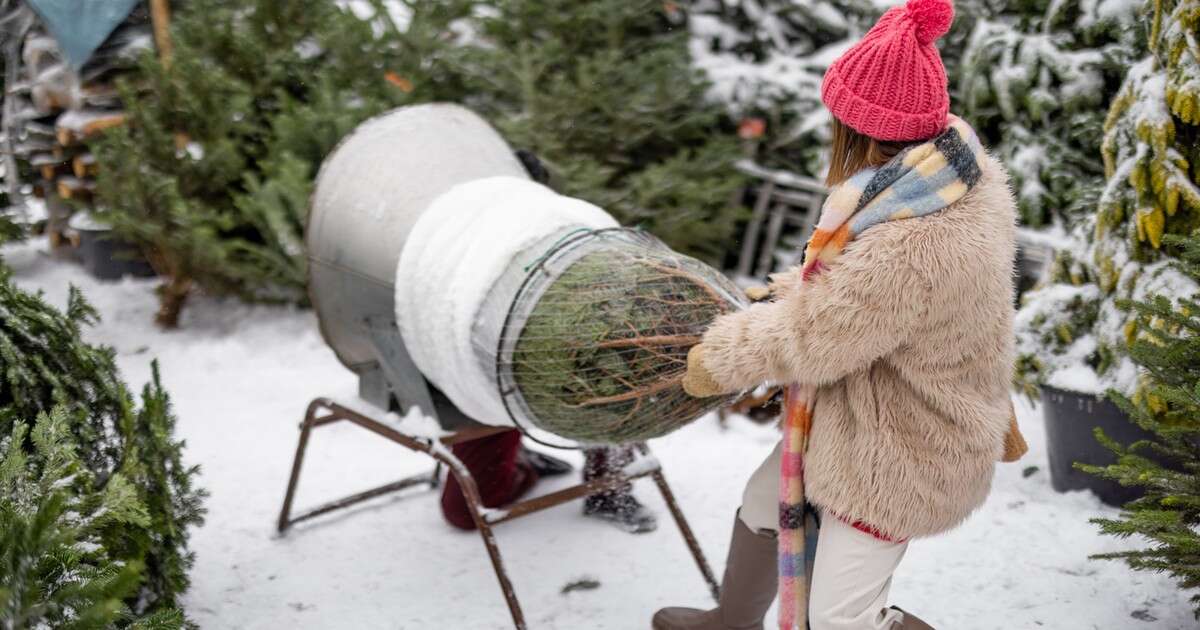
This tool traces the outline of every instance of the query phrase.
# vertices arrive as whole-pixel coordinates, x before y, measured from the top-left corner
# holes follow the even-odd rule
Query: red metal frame
[[[304,421],[300,425],[301,432],[277,528],[281,535],[295,524],[369,499],[415,486],[426,485],[437,488],[443,465],[457,479],[484,544],[517,630],[527,630],[524,615],[502,560],[492,527],[530,514],[602,491],[619,487],[633,480],[645,477],[653,479],[714,598],[718,595],[718,583],[657,462],[640,468],[633,474],[618,472],[567,488],[516,503],[504,510],[489,510],[483,507],[476,484],[469,471],[446,447],[503,431],[509,428],[480,426],[460,430],[438,440],[406,434],[379,421],[325,398],[317,398],[309,404]],[[437,461],[432,473],[414,476],[363,491],[326,503],[292,518],[291,509],[311,429],[340,421],[348,421],[415,452],[423,453]],[[648,447],[639,445],[642,455],[649,455]]]

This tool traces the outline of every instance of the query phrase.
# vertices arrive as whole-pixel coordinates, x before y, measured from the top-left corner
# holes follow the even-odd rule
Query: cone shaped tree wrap
[[[740,291],[718,271],[669,249],[663,242],[639,230],[622,229],[605,210],[521,177],[499,176],[466,181],[437,196],[419,216],[401,250],[395,277],[395,318],[406,348],[418,370],[462,412],[481,423],[543,429],[560,437],[591,443],[615,443],[644,440],[675,430],[724,402],[721,398],[695,400],[680,389],[688,352],[716,316],[740,307]]]

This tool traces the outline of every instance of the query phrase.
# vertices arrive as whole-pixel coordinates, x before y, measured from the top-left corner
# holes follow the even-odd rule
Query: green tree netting
[[[720,273],[697,260],[675,253],[649,234],[628,228],[587,231],[560,242],[531,267],[510,308],[500,336],[496,374],[507,409],[519,425],[532,425],[563,437],[586,442],[613,443],[639,441],[667,434],[729,401],[728,396],[699,399],[686,395],[681,386],[688,351],[717,316],[743,307],[740,291]]]

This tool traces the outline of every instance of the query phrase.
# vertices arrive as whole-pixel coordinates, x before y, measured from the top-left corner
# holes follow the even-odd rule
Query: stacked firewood
[[[45,200],[47,211],[46,230],[53,245],[66,244],[67,223],[73,213],[92,207],[97,163],[89,149],[89,142],[104,130],[125,122],[116,82],[134,68],[140,55],[154,46],[149,14],[144,5],[137,8],[121,23],[77,72],[67,65],[55,40],[38,21],[25,37],[21,56],[20,79],[9,97],[19,99],[16,109],[20,132],[13,148],[17,158],[30,166],[34,195]]]

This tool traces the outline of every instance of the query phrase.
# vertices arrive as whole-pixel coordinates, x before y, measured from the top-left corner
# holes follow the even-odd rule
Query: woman
[[[950,114],[945,72],[934,41],[948,30],[954,14],[950,0],[913,0],[887,11],[867,35],[834,63],[823,78],[822,99],[834,118],[831,163],[827,180],[832,189],[801,266],[773,278],[772,300],[717,320],[690,354],[685,387],[695,397],[741,391],[765,382],[789,384],[784,440],[749,481],[735,525],[719,607],[709,611],[668,607],[654,616],[656,630],[742,630],[759,628],[780,584],[780,628],[802,627],[806,611],[812,630],[930,627],[912,615],[886,605],[891,578],[911,539],[938,534],[957,526],[986,499],[997,458],[1016,456],[1024,449],[1012,417],[1008,386],[1013,365],[1012,304],[1016,212],[1005,169],[983,150],[968,124]],[[797,538],[806,500],[819,514],[820,528],[813,566],[796,569],[804,542]],[[812,581],[805,611],[806,576]]]

